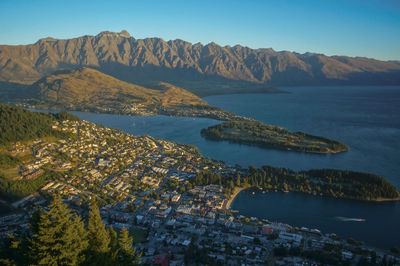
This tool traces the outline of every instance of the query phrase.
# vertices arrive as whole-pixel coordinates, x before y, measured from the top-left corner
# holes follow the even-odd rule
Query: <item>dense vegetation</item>
[[[0,176],[0,199],[9,200],[16,200],[36,192],[37,190],[48,182],[56,179],[62,176],[59,172],[49,171],[45,171],[42,175],[32,180],[27,180],[23,179],[19,180],[11,180]]]
[[[259,169],[251,167],[245,171],[245,174],[234,176],[230,175],[224,176],[207,171],[199,174],[192,180],[192,185],[196,185],[219,184],[224,186],[226,195],[232,193],[235,187],[260,187],[264,189],[302,192],[311,194],[322,195],[338,198],[345,198],[363,200],[375,200],[381,198],[393,199],[399,196],[397,189],[383,178],[377,175],[366,173],[344,170],[326,169],[297,172],[287,169],[268,166],[264,166]]]
[[[334,187],[333,191],[338,191],[339,194],[343,192],[346,195],[351,195],[355,198],[367,199],[390,198],[395,198],[399,196],[396,188],[386,180],[380,176],[368,173],[344,170],[326,169],[320,170],[310,170],[306,172],[310,180],[313,180],[316,184],[320,184],[322,186],[321,190],[327,191],[328,187]]]
[[[31,112],[21,108],[9,106],[4,104],[0,104],[0,146],[10,142],[23,141],[50,136],[65,137],[64,133],[52,129],[52,125],[54,121],[59,120],[59,121],[67,119],[72,120],[79,120],[79,118],[73,115],[64,112],[56,114],[43,113],[37,112]]]
[[[80,118],[76,116],[71,114],[64,111],[54,114],[55,119],[61,121],[67,120],[72,121],[80,121]]]
[[[322,137],[310,135],[303,132],[291,132],[280,127],[267,125],[257,121],[229,121],[221,124],[209,127],[201,131],[201,135],[207,139],[216,140],[226,140],[238,143],[263,147],[316,153],[334,153],[347,151],[348,147],[341,142]]]
[[[31,219],[29,233],[9,237],[0,248],[0,264],[3,265],[137,265],[140,256],[133,247],[133,239],[128,230],[123,228],[119,234],[111,227],[107,230],[100,216],[98,206],[93,202],[90,207],[89,218],[87,222],[87,228],[85,228],[84,223],[79,215],[73,214],[57,195],[54,200],[49,206],[49,211],[40,210],[34,213]]]
[[[0,168],[6,168],[13,167],[17,165],[21,162],[20,159],[17,158],[6,153],[0,153]]]

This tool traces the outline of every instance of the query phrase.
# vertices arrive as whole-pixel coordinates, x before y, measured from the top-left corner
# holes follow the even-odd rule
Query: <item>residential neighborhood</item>
[[[42,139],[33,141],[27,145],[16,143],[12,148],[12,153],[30,153],[32,158],[19,167],[18,179],[34,180],[49,170],[61,175],[43,184],[39,191],[13,203],[18,212],[0,217],[0,237],[4,238],[28,229],[29,218],[36,208],[46,208],[50,195],[55,194],[61,195],[64,202],[68,204],[73,211],[80,214],[84,217],[88,215],[88,203],[94,199],[99,203],[101,216],[106,226],[119,230],[125,227],[132,232],[137,250],[142,252],[141,262],[145,264],[178,265],[190,264],[190,260],[206,251],[207,261],[228,265],[319,265],[321,261],[339,260],[345,264],[356,265],[361,261],[376,262],[389,261],[400,264],[400,259],[384,251],[368,247],[360,243],[342,239],[334,234],[321,232],[317,229],[300,228],[278,222],[243,216],[229,209],[227,203],[231,198],[232,194],[227,194],[222,185],[213,184],[203,185],[193,185],[192,180],[200,173],[207,170],[224,176],[242,174],[240,168],[229,166],[222,162],[204,158],[194,146],[180,144],[147,136],[135,136],[85,121],[66,121],[54,123],[53,128],[62,132],[70,133],[72,137],[67,140],[57,139]]]

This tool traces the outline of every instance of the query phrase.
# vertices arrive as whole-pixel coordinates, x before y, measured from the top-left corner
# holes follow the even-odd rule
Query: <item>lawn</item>
[[[131,230],[131,235],[132,233],[133,237],[134,244],[145,242],[147,237],[147,232],[146,230],[138,229],[133,229],[135,230]]]

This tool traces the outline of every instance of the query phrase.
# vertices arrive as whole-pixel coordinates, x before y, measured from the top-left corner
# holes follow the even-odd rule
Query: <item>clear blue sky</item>
[[[48,36],[64,39],[84,35],[95,35],[104,30],[118,31],[125,29],[135,38],[160,37],[165,40],[182,39],[194,43],[199,42],[206,44],[213,41],[221,45],[232,45],[239,44],[253,48],[272,48],[279,51],[284,50],[300,52],[314,52],[332,55],[365,56],[385,60],[400,60],[400,0],[229,0],[158,0],[127,1],[109,0],[76,0],[0,0],[0,44],[29,44]]]

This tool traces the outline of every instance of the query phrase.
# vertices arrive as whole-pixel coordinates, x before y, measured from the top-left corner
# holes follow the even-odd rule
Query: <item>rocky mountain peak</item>
[[[126,30],[122,30],[120,33],[116,32],[106,31],[101,32],[97,35],[95,36],[98,37],[102,37],[106,36],[115,37],[119,37],[130,38],[131,36]]]
[[[128,38],[132,36],[125,30],[123,30],[118,34],[122,37],[125,37]]]
[[[125,81],[147,84],[148,82],[165,81],[181,85],[191,84],[198,81],[241,82],[279,86],[322,85],[395,85],[400,84],[400,63],[396,61],[382,61],[366,58],[339,56],[328,56],[310,53],[302,54],[286,51],[275,51],[271,49],[254,49],[239,45],[223,47],[213,42],[206,45],[198,44],[177,40],[167,42],[159,38],[134,39],[125,29],[120,32],[104,31],[95,36],[85,36],[64,40],[45,38],[35,44],[16,46],[0,45],[0,81],[9,81],[25,83],[33,83],[43,77],[63,68],[93,67],[105,73]]]

